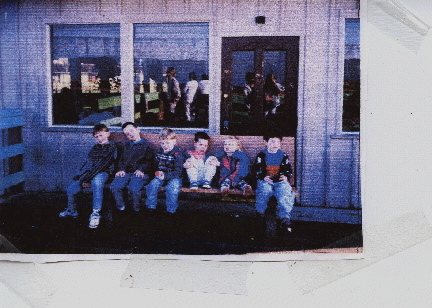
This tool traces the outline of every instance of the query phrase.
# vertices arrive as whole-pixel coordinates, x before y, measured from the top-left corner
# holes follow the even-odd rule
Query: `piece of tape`
[[[22,263],[16,262],[0,261],[0,281],[5,285],[13,292],[32,307],[46,307],[49,303],[53,295],[58,288],[54,284],[52,279],[34,263]]]
[[[432,229],[425,216],[422,211],[418,211],[398,216],[393,219],[365,229],[363,234],[364,238],[365,255],[364,259],[356,260],[337,260],[319,261],[287,262],[290,274],[303,292],[307,293],[353,273],[359,270],[407,249],[413,246],[432,238]]]
[[[248,272],[251,265],[251,262],[224,262],[210,261],[188,260],[158,260],[134,258],[130,260],[129,264],[121,279],[121,287],[173,290],[188,291],[211,293],[232,294],[246,294],[247,289],[246,285]]]

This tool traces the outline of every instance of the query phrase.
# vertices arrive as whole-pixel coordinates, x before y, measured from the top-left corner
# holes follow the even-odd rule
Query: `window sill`
[[[345,133],[341,133],[336,135],[333,135],[329,138],[334,139],[360,139],[360,132],[349,132]]]

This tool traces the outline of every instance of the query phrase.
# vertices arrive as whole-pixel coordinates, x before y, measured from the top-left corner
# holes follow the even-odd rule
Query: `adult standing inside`
[[[245,104],[248,112],[250,113],[251,111],[251,107],[254,102],[255,98],[255,74],[252,72],[247,72],[245,76],[245,81],[246,81],[244,86],[243,91],[245,99]]]
[[[274,74],[268,74],[265,81],[264,86],[264,95],[265,99],[264,112],[264,116],[266,116],[270,114],[276,114],[277,109],[280,105],[280,95],[285,89],[283,86],[278,83],[277,84],[276,78]]]
[[[169,111],[171,120],[174,116],[176,109],[177,104],[179,101],[181,97],[181,92],[178,80],[176,78],[176,69],[173,67],[168,67],[167,72],[166,70],[167,82],[167,99],[169,106]]]
[[[197,77],[195,72],[190,72],[189,75],[189,80],[186,84],[184,88],[185,100],[185,107],[186,121],[190,122],[192,121],[191,112],[191,107],[194,102],[197,93],[198,87]]]

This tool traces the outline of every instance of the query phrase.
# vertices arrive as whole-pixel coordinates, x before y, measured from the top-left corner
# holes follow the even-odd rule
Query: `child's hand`
[[[266,176],[265,178],[264,176],[264,181],[271,183],[273,183],[273,181],[271,177],[270,176]]]
[[[190,158],[188,159],[187,159],[183,165],[184,168],[188,169],[193,167],[193,164]]]
[[[209,162],[208,160],[209,165],[216,166],[220,166],[220,162],[214,157],[209,158]]]
[[[158,180],[163,180],[164,178],[164,172],[162,171],[156,171],[155,174],[156,178],[160,179]]]
[[[138,170],[137,169],[134,173],[135,176],[139,177],[144,178],[144,173],[142,171]]]
[[[286,175],[281,175],[279,179],[280,182],[288,182],[288,177],[284,176]]]
[[[124,177],[126,174],[126,172],[124,171],[119,171],[114,175],[117,177]]]

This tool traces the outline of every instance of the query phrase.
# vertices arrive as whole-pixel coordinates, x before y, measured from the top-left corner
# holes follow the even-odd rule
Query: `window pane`
[[[105,24],[101,25],[52,25],[52,79],[53,101],[53,124],[68,124],[91,125],[102,123],[109,125],[121,124],[121,88],[120,65],[120,28],[118,24]]]
[[[254,86],[250,86],[253,82],[247,80],[252,80],[255,78],[254,67],[254,51],[234,51],[232,57],[233,55],[233,89],[231,114],[231,127],[241,127],[243,123],[248,122],[251,111],[251,107],[254,102],[255,97]]]
[[[360,131],[360,19],[346,19],[345,24],[345,50],[344,73],[343,103],[342,130],[345,131]]]
[[[134,28],[134,81],[135,103],[135,121],[143,126],[200,127],[208,127],[208,79],[209,63],[208,59],[209,49],[208,36],[209,28],[207,23],[175,23],[171,24],[136,24]],[[174,74],[167,74],[168,68],[174,68]]]

